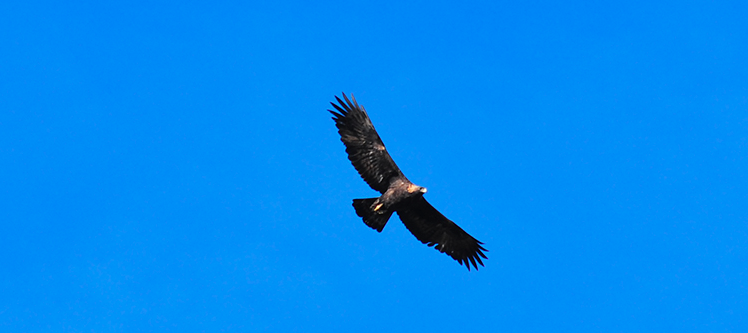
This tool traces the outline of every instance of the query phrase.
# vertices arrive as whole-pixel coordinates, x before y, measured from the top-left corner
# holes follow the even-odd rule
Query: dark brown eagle
[[[357,214],[370,227],[381,232],[393,213],[397,212],[401,220],[407,228],[419,241],[447,254],[470,270],[470,264],[478,270],[477,264],[483,265],[481,258],[487,259],[483,251],[489,252],[481,246],[482,243],[470,235],[434,208],[422,195],[427,192],[426,188],[414,184],[405,177],[386,150],[365,109],[357,103],[354,96],[352,103],[343,93],[344,102],[336,96],[338,104],[330,103],[338,111],[328,110],[332,114],[350,161],[361,176],[371,188],[383,194],[379,198],[353,199],[353,206]]]

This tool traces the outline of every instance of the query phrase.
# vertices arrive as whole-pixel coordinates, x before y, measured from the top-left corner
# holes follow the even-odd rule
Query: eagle
[[[477,270],[479,265],[484,266],[481,258],[488,259],[483,251],[488,252],[479,241],[443,215],[424,198],[427,189],[413,183],[407,179],[392,159],[375,129],[364,107],[359,105],[352,94],[352,103],[343,92],[343,100],[335,96],[338,103],[330,102],[335,110],[328,110],[332,115],[349,159],[363,180],[373,189],[381,193],[379,197],[363,199],[353,199],[353,206],[357,215],[362,218],[364,223],[380,233],[395,211],[405,226],[419,241],[448,255],[470,271],[471,265]]]

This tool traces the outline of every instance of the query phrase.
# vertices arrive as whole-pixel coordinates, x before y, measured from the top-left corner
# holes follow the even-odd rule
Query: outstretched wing
[[[482,251],[489,252],[480,245],[483,243],[474,238],[434,208],[422,195],[397,209],[398,215],[409,231],[419,240],[423,243],[434,247],[441,252],[446,253],[461,264],[465,264],[470,271],[470,264],[478,270],[477,264],[483,265],[481,258],[488,259]]]
[[[370,187],[382,193],[386,192],[392,178],[403,175],[386,150],[369,117],[364,108],[358,105],[354,96],[352,104],[344,93],[345,102],[336,96],[339,105],[331,103],[337,111],[327,110],[331,113],[341,136],[341,141],[345,144],[349,159],[360,175]]]

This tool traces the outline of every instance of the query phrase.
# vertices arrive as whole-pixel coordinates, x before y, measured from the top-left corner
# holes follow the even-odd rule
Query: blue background
[[[311,331],[656,332],[745,332],[748,328],[748,208],[748,5],[745,1],[485,2],[422,1],[418,2],[69,2],[5,1],[0,8],[0,330],[9,332],[258,331]],[[430,189],[426,198],[489,248],[487,266],[471,273],[448,257],[422,245],[394,218],[380,235],[365,226],[352,210],[351,199],[375,196],[351,167],[326,108],[339,92],[352,93],[365,106],[395,161],[411,180]]]

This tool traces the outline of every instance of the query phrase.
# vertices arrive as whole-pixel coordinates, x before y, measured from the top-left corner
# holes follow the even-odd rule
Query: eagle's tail
[[[353,199],[353,206],[358,216],[363,218],[364,223],[373,229],[381,232],[391,216],[393,212],[391,211],[378,212],[373,210],[372,206],[377,199],[378,198],[370,198],[366,199]]]

